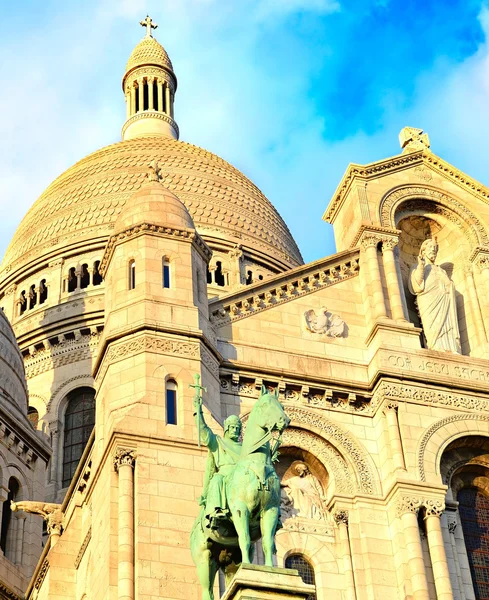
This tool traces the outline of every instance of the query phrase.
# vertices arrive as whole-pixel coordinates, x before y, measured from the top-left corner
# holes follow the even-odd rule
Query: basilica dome
[[[161,136],[147,136],[123,141],[101,149],[81,160],[56,179],[32,206],[17,230],[5,254],[2,269],[16,271],[36,258],[56,254],[71,245],[108,237],[112,232],[115,221],[128,200],[147,180],[148,163],[156,159],[161,170],[161,183],[184,203],[192,218],[198,231],[211,246],[217,241],[239,244],[244,248],[249,247],[256,253],[278,260],[286,267],[292,268],[302,263],[301,255],[285,223],[272,205],[256,186],[238,170],[217,156],[194,145]]]
[[[10,324],[2,309],[0,309],[0,356],[3,358],[0,361],[0,398],[8,403],[8,407],[20,409],[21,413],[27,415],[27,388],[24,371],[24,363],[14,333]]]

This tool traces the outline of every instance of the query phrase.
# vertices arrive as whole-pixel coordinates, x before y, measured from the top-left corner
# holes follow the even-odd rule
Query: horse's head
[[[265,430],[270,432],[277,431],[281,434],[285,428],[289,425],[290,419],[286,414],[283,406],[278,399],[278,388],[275,393],[270,393],[262,384],[262,388],[260,396],[252,409],[252,413],[255,418],[254,422]]]

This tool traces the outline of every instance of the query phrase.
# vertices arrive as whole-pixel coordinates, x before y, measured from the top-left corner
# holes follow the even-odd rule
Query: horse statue
[[[282,433],[290,421],[278,399],[278,392],[270,394],[263,385],[261,394],[251,410],[242,444],[238,442],[241,424],[236,416],[226,419],[224,439],[215,435],[204,422],[200,403],[194,400],[199,433],[208,449],[211,466],[214,454],[221,463],[214,465],[204,487],[204,496],[201,500],[202,508],[191,531],[191,552],[202,588],[202,600],[214,600],[213,588],[215,577],[220,568],[224,571],[227,585],[241,563],[251,563],[254,544],[261,536],[266,565],[273,566],[273,555],[275,551],[274,535],[280,524],[280,482],[273,465],[277,458]],[[226,506],[209,506],[205,496],[208,489],[207,498],[224,498]],[[221,494],[215,494],[217,485],[224,486]],[[217,517],[210,518],[210,512],[217,513]],[[229,460],[223,460],[225,454]]]

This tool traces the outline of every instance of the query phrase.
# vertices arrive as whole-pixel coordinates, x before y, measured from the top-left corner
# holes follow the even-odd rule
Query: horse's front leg
[[[275,551],[274,538],[279,516],[279,507],[272,507],[263,511],[260,518],[260,526],[262,538],[262,544],[266,566],[273,567],[273,555]]]
[[[250,554],[251,542],[249,527],[250,515],[249,510],[245,502],[241,501],[236,501],[231,508],[233,521],[238,537],[239,545],[242,556],[242,563],[250,564],[251,562]]]

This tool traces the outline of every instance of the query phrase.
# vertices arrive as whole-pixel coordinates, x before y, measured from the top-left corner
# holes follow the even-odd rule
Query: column
[[[377,253],[377,246],[380,240],[376,235],[367,235],[362,238],[361,245],[364,251],[366,258],[366,268],[368,272],[367,279],[368,279],[371,299],[371,304],[374,320],[386,318],[387,316],[380,272]]]
[[[425,502],[425,520],[427,536],[437,596],[437,600],[453,600],[453,594],[448,567],[447,558],[443,541],[441,526],[441,515],[445,507],[444,502],[440,500],[430,500]]]
[[[168,83],[166,83],[165,86],[165,113],[169,116],[171,116],[170,92],[170,88]]]
[[[135,114],[136,112],[136,88],[134,84],[134,82],[131,86],[130,91],[130,111],[131,116]]]
[[[406,321],[401,293],[400,289],[401,283],[399,280],[396,263],[396,258],[394,254],[394,250],[399,240],[392,238],[388,238],[384,240],[383,239],[382,248],[385,274],[391,308],[392,318],[397,321]]]
[[[334,519],[338,527],[341,551],[343,558],[343,571],[345,579],[345,596],[346,600],[356,600],[356,595],[350,544],[348,526],[349,515],[347,510],[339,510],[334,513]]]
[[[135,583],[134,578],[134,471],[136,455],[135,450],[119,449],[116,453],[114,459],[114,467],[119,476],[118,530],[118,600],[134,600]]]
[[[158,95],[158,111],[162,113],[163,111],[164,113],[163,104],[163,82],[159,80],[157,81]]]
[[[126,88],[125,100],[126,104],[126,119],[128,119],[131,115],[131,102],[132,100],[130,90],[132,89],[128,87],[129,88]]]
[[[394,470],[398,471],[406,471],[405,462],[399,427],[398,416],[398,403],[394,401],[387,401],[384,405],[384,414],[386,418],[389,443],[391,450]]]
[[[61,428],[61,423],[57,420],[49,423],[49,431],[51,435],[51,445],[53,450],[51,459],[50,482],[55,484],[55,491],[57,491],[58,485],[58,466],[60,458],[59,455],[59,440]]]
[[[137,112],[143,112],[144,108],[144,78],[143,80],[142,78],[137,80],[138,84],[138,97],[139,111]]]
[[[148,77],[147,81],[148,89],[148,109],[150,110],[154,110],[154,102],[153,93],[154,89],[153,84],[154,79]]]
[[[421,503],[419,499],[408,496],[403,496],[399,499],[397,510],[402,524],[408,559],[408,565],[411,579],[412,595],[413,600],[429,600],[428,586],[427,581],[422,549],[417,516]]]
[[[473,268],[472,263],[466,263],[465,273],[471,307],[474,321],[476,337],[479,344],[483,344],[487,342],[487,338],[478,297],[473,275]]]
[[[455,567],[456,579],[456,588],[454,584],[454,591],[456,596],[463,600],[466,598],[457,550],[456,546],[455,533],[457,525],[456,515],[448,516],[446,511],[442,517],[442,520],[445,516],[447,525],[447,539]]]
[[[13,551],[13,562],[18,565],[22,565],[22,555],[23,549],[24,529],[25,521],[27,514],[17,514],[11,516],[15,518],[15,539]]]

